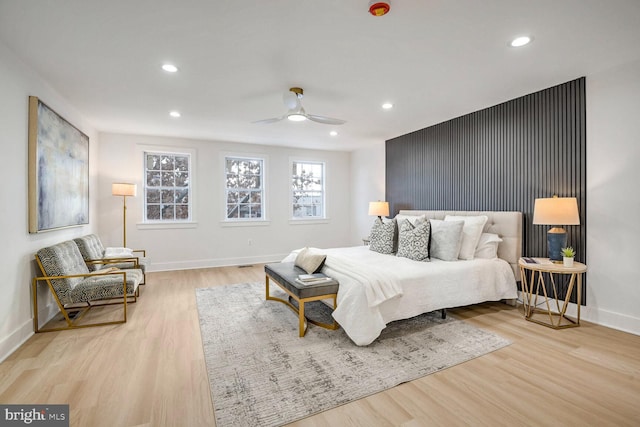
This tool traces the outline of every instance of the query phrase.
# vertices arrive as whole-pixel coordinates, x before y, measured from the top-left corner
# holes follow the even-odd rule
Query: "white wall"
[[[133,182],[138,184],[138,196],[127,200],[127,247],[147,249],[151,263],[151,270],[198,268],[226,265],[237,265],[280,260],[293,249],[306,246],[325,247],[347,246],[351,243],[350,210],[350,153],[313,150],[161,137],[112,134],[101,134],[99,165],[100,174],[99,183],[99,233],[106,246],[122,246],[122,198],[110,196],[112,182]],[[145,149],[174,150],[189,149],[195,152],[193,184],[194,188],[194,218],[197,223],[189,227],[156,228],[142,224],[143,191],[143,153]],[[266,156],[268,215],[269,224],[265,226],[227,226],[222,223],[224,208],[222,160],[225,153]],[[290,173],[289,163],[291,156],[300,159],[322,161],[326,163],[326,203],[328,220],[321,223],[291,225],[289,203]]]
[[[68,120],[90,137],[90,196],[95,195],[96,182],[97,134],[65,100],[17,58],[4,44],[0,43],[0,146],[2,150],[2,166],[0,170],[0,180],[2,187],[0,194],[0,233],[3,243],[0,247],[0,258],[2,262],[0,287],[0,361],[33,334],[30,283],[35,271],[34,254],[40,248],[91,232],[96,222],[96,210],[95,197],[90,201],[90,225],[37,234],[28,234],[28,134],[28,96],[37,96],[59,114]],[[52,300],[45,290],[40,289],[41,316],[46,316],[53,310]]]
[[[351,183],[352,203],[351,209],[353,226],[351,239],[353,244],[363,244],[362,239],[368,236],[375,217],[368,216],[368,205],[370,201],[385,200],[385,141],[380,142],[380,143],[352,152],[351,157],[352,166],[351,173],[352,179]]]
[[[638,187],[640,173],[640,60],[587,77],[587,254],[588,274],[587,307],[585,318],[601,324],[640,334],[640,283],[638,272],[640,225],[640,192]]]

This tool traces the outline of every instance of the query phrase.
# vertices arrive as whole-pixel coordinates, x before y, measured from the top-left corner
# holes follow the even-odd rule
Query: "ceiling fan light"
[[[300,122],[300,121],[304,121],[306,120],[306,116],[303,115],[298,113],[292,113],[294,114],[290,114],[286,117],[291,121]]]

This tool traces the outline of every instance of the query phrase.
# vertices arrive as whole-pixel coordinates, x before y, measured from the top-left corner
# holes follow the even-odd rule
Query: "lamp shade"
[[[135,197],[137,193],[137,188],[136,184],[126,183],[112,183],[112,196],[130,196]]]
[[[368,215],[383,216],[388,216],[389,214],[389,202],[378,201],[376,202],[370,202],[369,205]]]
[[[580,222],[578,210],[577,199],[572,197],[563,198],[559,197],[541,198],[535,200],[533,220],[533,224],[542,225],[579,225]]]

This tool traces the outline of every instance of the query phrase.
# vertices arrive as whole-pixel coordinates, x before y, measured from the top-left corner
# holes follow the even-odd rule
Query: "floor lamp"
[[[127,247],[126,242],[126,196],[135,197],[137,192],[137,188],[136,184],[126,183],[112,183],[112,196],[123,196],[123,247]]]

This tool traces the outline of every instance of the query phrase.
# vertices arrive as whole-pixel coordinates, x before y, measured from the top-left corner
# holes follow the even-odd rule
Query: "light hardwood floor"
[[[497,425],[640,426],[640,337],[587,323],[576,329],[554,330],[524,320],[519,310],[499,303],[487,303],[448,311],[450,315],[509,338],[514,344],[490,354],[440,372],[294,423],[295,426],[468,426]],[[37,334],[0,365],[0,403],[70,404],[72,426],[214,426],[215,422],[201,343],[194,288],[264,280],[263,266],[233,267],[172,272],[150,273],[137,303],[130,306],[127,324],[70,331]]]

